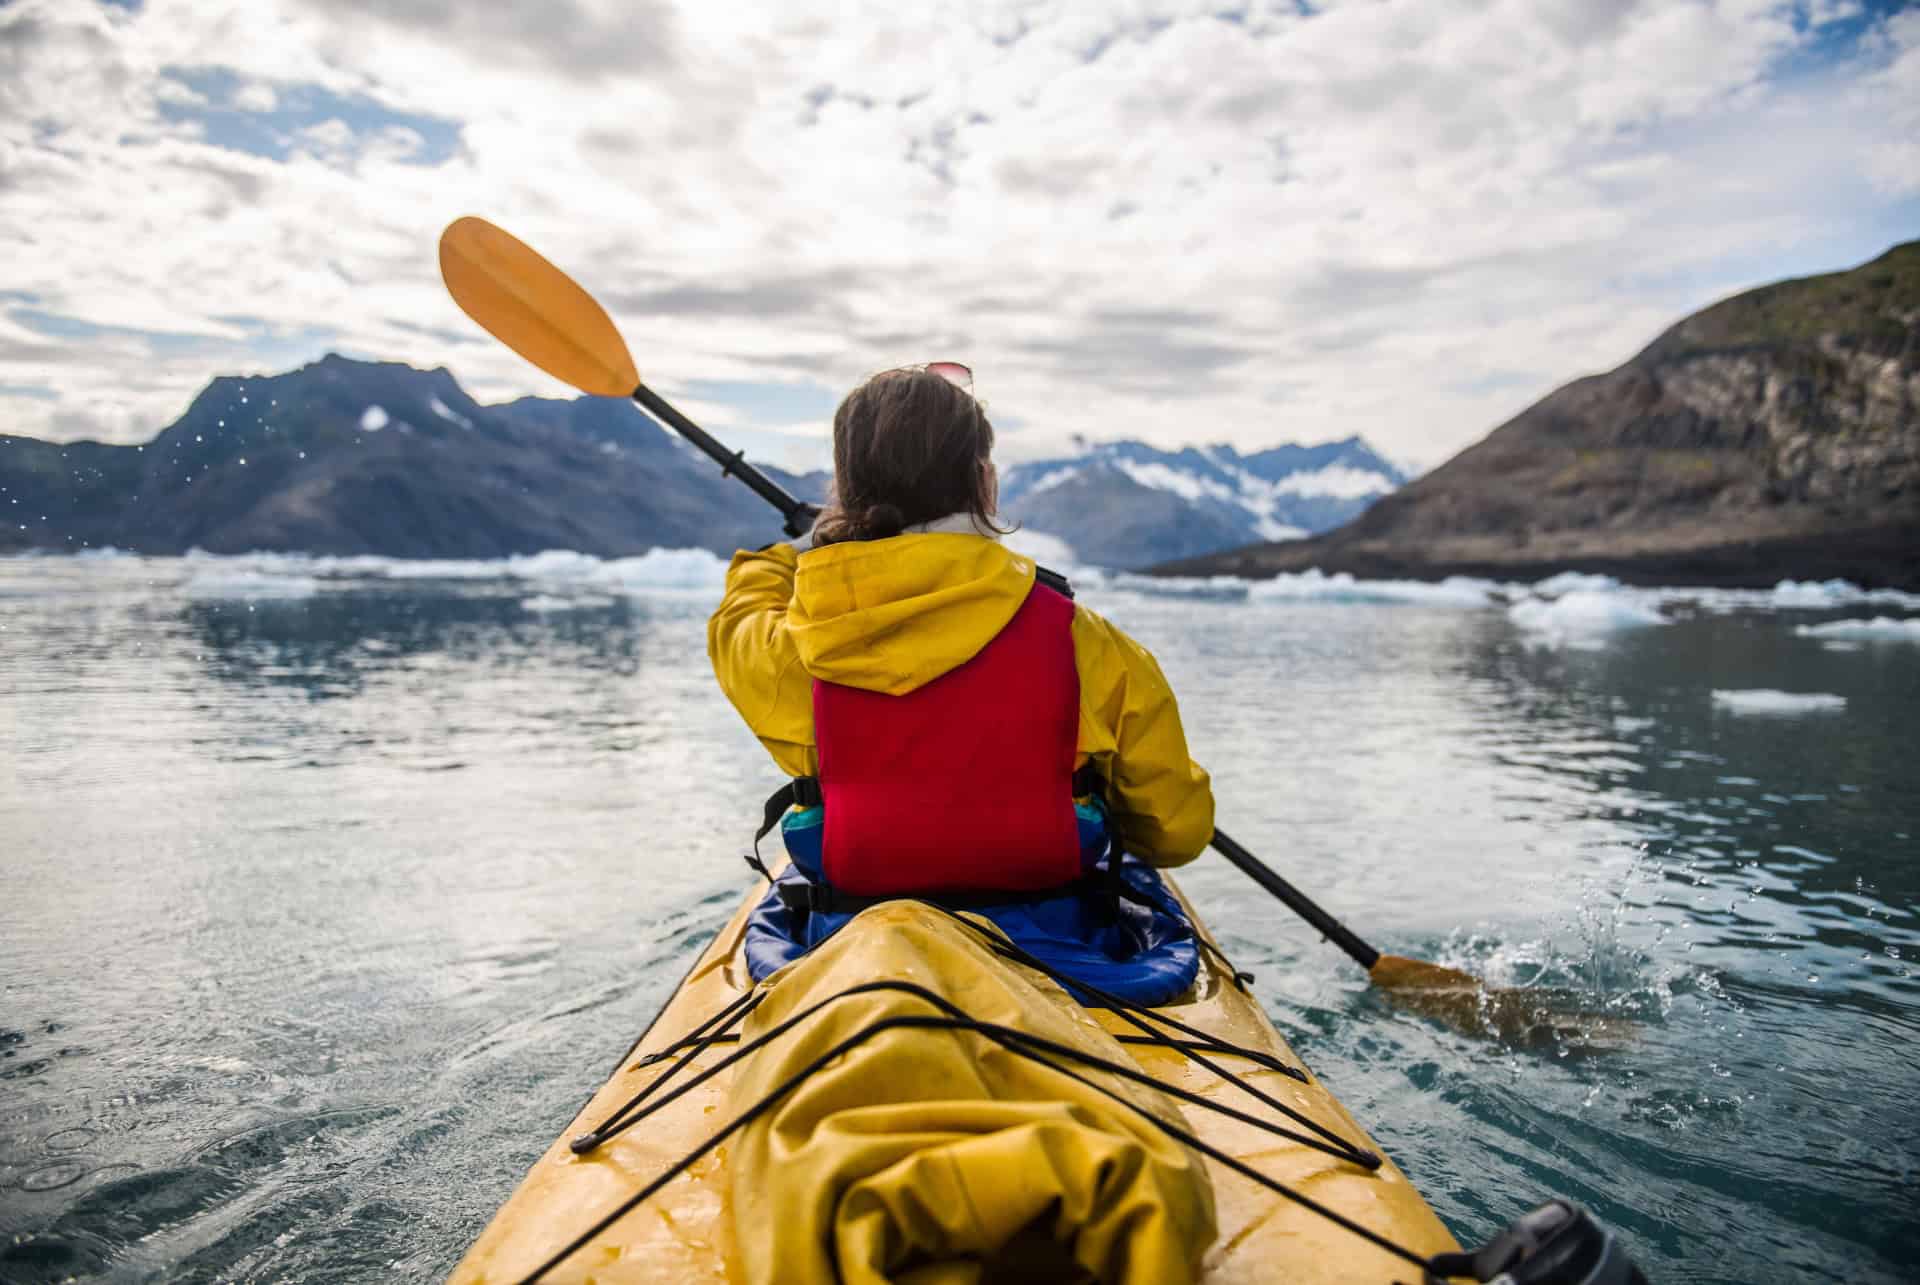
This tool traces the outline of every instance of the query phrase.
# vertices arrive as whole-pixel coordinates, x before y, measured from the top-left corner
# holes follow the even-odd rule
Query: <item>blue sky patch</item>
[[[790,383],[717,380],[692,380],[685,385],[687,397],[733,407],[757,424],[783,426],[816,421],[823,424],[829,421],[839,401],[839,395],[819,384],[808,381]]]
[[[87,340],[109,335],[134,337],[146,343],[156,358],[197,357],[227,361],[241,360],[277,368],[314,359],[340,344],[341,332],[334,327],[318,325],[285,328],[247,317],[217,318],[248,332],[237,339],[202,333],[160,331],[92,322],[78,317],[28,307],[8,310],[7,318],[47,338]]]
[[[831,445],[826,433],[843,390],[836,392],[812,381],[774,382],[721,380],[691,380],[682,385],[685,398],[726,406],[752,427],[730,427],[716,434],[732,449],[745,450],[750,461],[798,471],[831,468]],[[808,423],[818,424],[823,432],[816,437],[764,430],[785,428]]]
[[[160,111],[169,122],[199,124],[208,143],[282,162],[292,154],[300,131],[336,118],[350,127],[359,139],[393,126],[410,130],[422,139],[419,151],[408,163],[431,166],[441,164],[453,156],[460,146],[462,123],[444,118],[396,111],[363,94],[342,95],[314,84],[272,84],[276,102],[271,110],[251,110],[236,101],[244,86],[240,77],[228,69],[216,67],[169,67],[161,75],[189,88],[206,101],[193,103],[161,102]]]
[[[87,340],[109,335],[131,336],[146,341],[156,356],[177,357],[204,353],[209,355],[235,347],[235,342],[206,334],[158,331],[91,322],[85,319],[29,307],[12,309],[7,314],[11,321],[49,338]]]
[[[1774,67],[1775,74],[1786,77],[1815,73],[1855,59],[1860,55],[1862,38],[1870,36],[1886,19],[1912,6],[1911,0],[1864,0],[1857,13],[1814,26],[1806,9],[1796,7],[1793,24],[1804,42],[1798,45]]]

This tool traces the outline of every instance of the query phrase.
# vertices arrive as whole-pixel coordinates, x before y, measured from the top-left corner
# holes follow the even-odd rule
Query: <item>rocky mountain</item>
[[[1261,545],[1163,564],[1165,573],[1266,576],[1313,567],[1362,575],[1431,578],[1459,574],[1526,579],[1567,569],[1607,573],[1629,581],[1764,585],[1783,579],[1847,578],[1866,585],[1920,588],[1920,240],[1852,270],[1772,284],[1722,301],[1679,322],[1619,369],[1566,384],[1427,476],[1384,498],[1347,526],[1310,540]]]
[[[1225,444],[1167,452],[1133,440],[1084,445],[1076,455],[1018,464],[1001,470],[1001,508],[1024,526],[1063,538],[1084,563],[1131,569],[1260,540],[1290,540],[1339,525],[1403,483],[1406,477],[1356,436],[1315,446],[1286,445],[1244,456]]]
[[[560,547],[613,557],[660,546],[708,548],[721,553],[779,536],[778,517],[763,502],[622,399],[523,400],[492,408],[475,403],[447,372],[330,357],[277,377],[216,378],[177,421],[145,445],[60,444],[0,435],[0,550],[36,547],[68,550],[108,545],[145,552],[278,550],[419,557],[494,557]],[[819,480],[768,471],[797,494],[818,492]]]
[[[525,399],[491,407],[473,401],[447,371],[329,357],[284,375],[214,379],[180,419],[145,445],[60,444],[0,435],[0,551],[30,547],[70,550],[109,545],[144,552],[286,550],[321,554],[483,558],[561,548],[615,557],[655,547],[704,547],[721,554],[780,535],[773,510],[680,439],[619,398]],[[1133,441],[1086,447],[1076,455],[1008,468],[1002,496],[1012,517],[1072,544],[1081,560],[1124,568],[1329,526],[1400,482],[1401,475],[1356,439],[1314,447],[1283,447],[1243,457],[1225,446],[1166,453]],[[829,483],[824,472],[800,476],[762,467],[793,494],[818,501]]]

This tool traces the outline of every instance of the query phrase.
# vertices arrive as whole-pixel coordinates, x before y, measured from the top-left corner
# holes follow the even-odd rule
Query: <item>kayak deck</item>
[[[584,1156],[573,1155],[568,1141],[611,1115],[667,1067],[639,1064],[647,1055],[669,1047],[752,988],[741,949],[748,916],[760,895],[757,887],[697,961],[647,1033],[570,1126],[538,1161],[450,1278],[473,1283],[521,1280],[727,1124],[728,1071],[694,1089],[635,1128],[618,1133]],[[1207,1282],[1407,1280],[1417,1269],[1323,1216],[1210,1159],[1219,1234],[1203,1261]],[[723,1143],[542,1277],[554,1281],[729,1280],[734,1254],[727,1143]],[[1423,1256],[1458,1248],[1433,1211],[1389,1158],[1370,1170],[1224,1115],[1189,1104],[1183,1123],[1202,1142],[1306,1197]],[[1364,1130],[1287,1046],[1250,993],[1244,989],[1206,951],[1193,990],[1157,1011],[1225,1043],[1261,1051],[1304,1073],[1305,1082],[1230,1054],[1210,1053],[1207,1058],[1360,1149],[1379,1152]],[[1143,1072],[1169,1086],[1286,1127],[1297,1126],[1180,1051],[1129,1043],[1126,1050]],[[693,1059],[675,1081],[724,1058],[735,1046],[722,1044],[679,1056]],[[1087,1012],[1115,1036],[1137,1036],[1140,1028],[1121,1014],[1097,1009]],[[1206,929],[1169,880],[1199,932]]]

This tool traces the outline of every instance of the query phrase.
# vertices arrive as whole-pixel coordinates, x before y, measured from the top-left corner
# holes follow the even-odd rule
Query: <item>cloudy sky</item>
[[[1400,460],[1434,464],[1568,378],[1617,365],[1681,315],[1743,286],[1856,264],[1920,233],[1920,7],[1855,0],[1497,0],[1481,4],[1355,0],[1055,2],[671,4],[670,0],[145,0],[0,0],[0,432],[137,442],[162,429],[213,374],[281,371],[329,352],[447,367],[481,400],[562,391],[469,324],[438,284],[434,242],[448,220],[480,212],[525,237],[598,293],[627,334],[645,377],[708,426],[783,464],[824,463],[824,425],[839,394],[873,369],[942,357],[970,362],[1011,457],[1057,450],[1071,434],[1251,446],[1361,434]]]

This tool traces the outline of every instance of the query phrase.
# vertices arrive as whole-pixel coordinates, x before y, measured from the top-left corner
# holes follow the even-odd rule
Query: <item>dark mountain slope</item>
[[[1855,270],[1770,285],[1721,302],[1677,324],[1620,369],[1566,385],[1422,479],[1378,501],[1358,519],[1317,539],[1252,547],[1163,565],[1165,573],[1265,575],[1314,567],[1357,574],[1424,577],[1470,574],[1525,578],[1568,569],[1600,571],[1631,580],[1764,585],[1785,578],[1841,576],[1871,585],[1920,585],[1920,244],[1913,241]]]
[[[216,378],[178,421],[144,446],[64,445],[0,436],[0,509],[23,515],[0,529],[0,547],[82,548],[109,545],[146,552],[282,550],[417,557],[487,557],[562,547],[607,556],[634,554],[656,546],[705,547],[722,553],[778,535],[778,517],[756,498],[619,399],[524,400],[501,407],[483,407],[467,396],[448,372],[331,357],[278,377]]]

